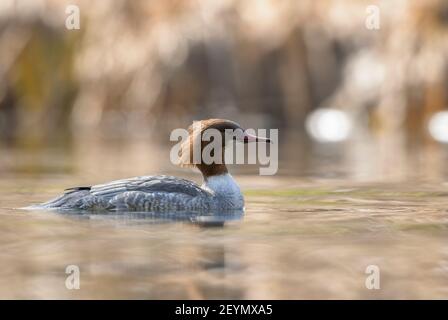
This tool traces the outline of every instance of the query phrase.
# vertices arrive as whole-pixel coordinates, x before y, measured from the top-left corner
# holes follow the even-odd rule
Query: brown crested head
[[[211,176],[224,174],[228,172],[225,162],[225,147],[227,142],[234,140],[244,143],[261,141],[270,143],[270,139],[259,138],[246,133],[239,124],[233,121],[224,119],[207,119],[209,120],[195,121],[188,129],[189,137],[181,146],[180,153],[180,165],[184,167],[197,167],[201,172],[206,180]],[[202,156],[205,148],[210,153],[211,159],[204,159]],[[219,139],[219,141],[214,140]]]
[[[184,167],[197,167],[202,173],[205,179],[210,176],[224,174],[228,172],[225,164],[224,151],[226,141],[225,130],[242,130],[239,124],[230,120],[220,119],[207,119],[209,120],[195,121],[188,129],[189,137],[181,146],[180,155],[180,165]],[[207,146],[215,141],[216,135],[219,133],[221,140],[221,148],[213,148],[210,152],[214,159],[218,159],[220,161],[206,162],[202,157],[202,152]]]

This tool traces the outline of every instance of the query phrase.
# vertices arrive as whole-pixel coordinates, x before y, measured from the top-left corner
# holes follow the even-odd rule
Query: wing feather
[[[137,191],[149,193],[159,192],[172,193],[177,193],[189,195],[193,197],[208,195],[208,193],[195,183],[191,181],[169,176],[142,176],[133,178],[119,180],[104,184],[92,186],[90,191],[92,195],[104,197],[108,199],[112,198],[118,194],[128,191]]]

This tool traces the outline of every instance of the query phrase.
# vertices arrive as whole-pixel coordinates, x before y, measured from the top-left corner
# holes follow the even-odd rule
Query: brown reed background
[[[307,115],[319,107],[329,107],[343,110],[354,119],[355,130],[350,138],[357,154],[362,154],[366,144],[376,144],[385,159],[394,158],[396,150],[402,150],[401,160],[411,154],[438,159],[436,167],[432,160],[425,166],[430,170],[444,171],[445,147],[432,139],[427,132],[427,122],[433,114],[448,107],[448,2],[443,0],[375,1],[348,0],[344,1],[233,0],[203,1],[196,0],[108,1],[3,0],[0,6],[0,144],[4,147],[46,148],[50,146],[68,147],[75,141],[97,137],[101,140],[167,139],[168,132],[175,127],[183,127],[192,120],[213,117],[229,118],[251,127],[278,128],[288,133],[282,137],[299,146],[312,144],[304,128]],[[66,5],[79,5],[82,24],[80,30],[66,30]],[[380,9],[380,30],[368,30],[365,26],[368,5],[377,5]],[[337,152],[350,153],[350,147]],[[282,158],[292,157],[285,150]]]

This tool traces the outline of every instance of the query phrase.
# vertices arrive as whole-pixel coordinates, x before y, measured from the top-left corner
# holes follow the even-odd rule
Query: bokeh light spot
[[[438,112],[433,115],[430,120],[428,127],[430,135],[437,141],[440,142],[444,143],[448,143],[448,111],[441,111],[443,112]]]
[[[352,128],[352,122],[349,116],[345,112],[338,110],[327,108],[321,108],[314,111],[307,117],[306,124],[306,129],[309,135],[315,140],[319,142],[340,142],[346,140],[350,135]]]

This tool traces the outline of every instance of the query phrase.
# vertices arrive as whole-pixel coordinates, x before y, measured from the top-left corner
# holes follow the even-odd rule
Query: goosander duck
[[[103,184],[66,189],[64,194],[45,203],[29,207],[29,209],[70,209],[94,211],[99,210],[120,211],[164,212],[191,211],[232,210],[244,210],[244,198],[238,185],[228,171],[224,159],[224,147],[232,139],[243,143],[256,142],[271,143],[270,139],[258,137],[250,134],[243,130],[240,125],[233,121],[221,119],[200,120],[201,127],[199,131],[190,126],[188,130],[188,139],[180,146],[179,161],[180,166],[195,167],[202,173],[204,181],[202,187],[191,181],[175,177],[163,175],[149,176],[142,176],[119,180]],[[216,129],[222,136],[221,161],[216,161],[208,164],[203,161],[193,161],[193,147],[199,143],[201,151],[211,142],[202,138],[207,129]],[[229,137],[229,130],[234,132],[239,130],[242,134]]]

